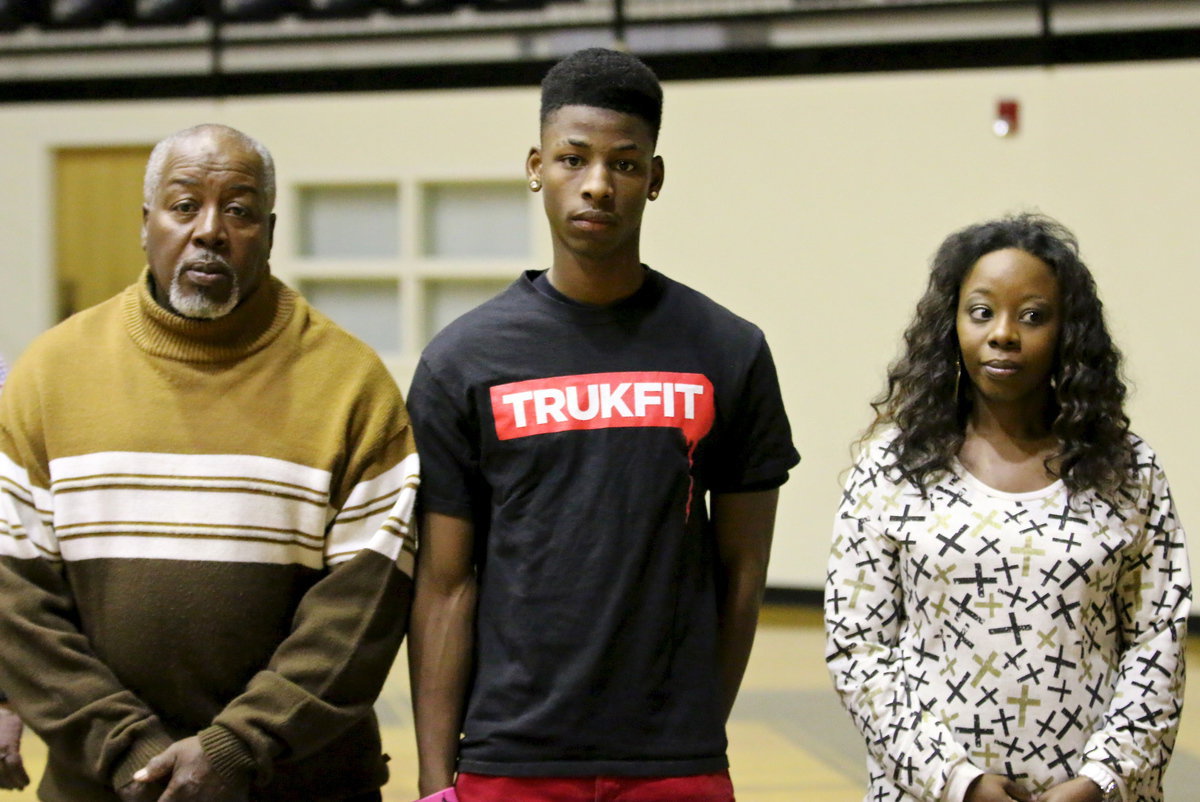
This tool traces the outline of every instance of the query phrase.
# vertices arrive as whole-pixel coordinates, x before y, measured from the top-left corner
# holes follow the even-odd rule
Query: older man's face
[[[211,319],[225,316],[254,291],[268,273],[274,216],[269,212],[263,186],[263,166],[260,155],[235,137],[205,130],[176,144],[167,155],[153,198],[143,210],[142,242],[155,286],[155,297],[159,304],[185,317]]]

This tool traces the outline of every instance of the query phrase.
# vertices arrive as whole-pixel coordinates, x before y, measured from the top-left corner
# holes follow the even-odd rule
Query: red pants
[[[735,802],[732,783],[728,771],[710,774],[678,777],[614,777],[608,776],[549,778],[519,778],[460,773],[456,783],[456,791],[460,802]]]

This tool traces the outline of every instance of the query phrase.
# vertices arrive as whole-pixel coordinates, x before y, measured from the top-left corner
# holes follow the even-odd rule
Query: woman
[[[836,522],[826,590],[827,659],[837,690],[868,745],[869,800],[940,802],[1162,802],[1161,779],[1175,740],[1183,694],[1183,645],[1191,591],[1183,532],[1154,452],[1129,430],[1117,352],[1106,329],[1094,282],[1069,231],[1043,216],[1025,215],[968,227],[948,237],[935,256],[930,282],[905,335],[905,352],[891,367],[859,460],[849,476]]]

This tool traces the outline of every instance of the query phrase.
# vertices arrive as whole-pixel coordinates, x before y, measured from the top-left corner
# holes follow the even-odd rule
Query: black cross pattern
[[[972,584],[976,585],[976,596],[983,597],[986,585],[995,584],[999,581],[994,577],[983,577],[983,566],[977,562],[974,565],[974,576],[970,577],[958,577],[953,581],[957,584]]]
[[[826,600],[830,670],[846,675],[838,687],[871,689],[844,699],[883,771],[871,773],[868,800],[888,802],[931,795],[946,780],[953,743],[986,770],[1003,772],[1037,794],[1076,772],[1092,733],[1107,727],[1113,732],[1100,753],[1086,757],[1123,767],[1130,763],[1164,764],[1171,745],[1146,736],[1178,723],[1182,682],[1181,643],[1189,597],[1183,536],[1162,475],[1147,447],[1137,442],[1138,462],[1145,466],[1133,491],[1110,500],[1087,490],[1068,493],[1061,484],[1019,500],[989,494],[950,471],[923,494],[894,462],[874,448],[848,484],[842,502],[855,516],[837,519]],[[1162,802],[1134,795],[1128,802]]]
[[[1020,624],[1017,619],[1015,613],[1009,612],[1009,627],[1002,627],[992,628],[987,631],[992,634],[1002,634],[1007,632],[1012,634],[1015,641],[1015,645],[1020,646],[1022,642],[1020,633],[1024,631],[1028,631],[1033,628],[1027,624]]]

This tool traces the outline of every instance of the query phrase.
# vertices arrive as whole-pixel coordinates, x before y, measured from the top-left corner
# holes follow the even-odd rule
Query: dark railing
[[[306,20],[354,20],[382,14],[408,20],[412,30],[440,29],[467,32],[498,27],[556,25],[563,21],[604,19],[616,29],[627,23],[676,22],[774,18],[833,13],[874,13],[916,9],[973,9],[1030,4],[1029,0],[799,0],[563,0],[0,0],[0,36],[25,29],[60,30],[95,29],[114,25],[136,28],[184,25],[206,18],[232,24],[271,22],[290,17]]]
[[[1200,1],[1171,0],[0,0],[0,102],[115,97],[155,97],[526,84],[535,82],[550,62],[579,46],[597,44],[627,48],[647,59],[664,78],[696,78],[883,70],[926,69],[1200,57]]]

